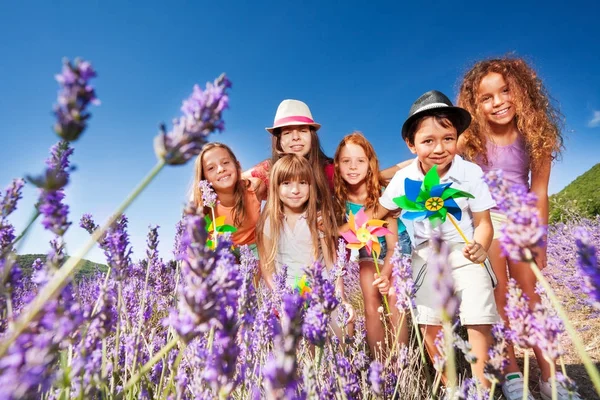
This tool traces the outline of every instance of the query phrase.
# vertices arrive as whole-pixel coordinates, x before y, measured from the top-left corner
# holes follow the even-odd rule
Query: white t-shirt
[[[462,211],[462,217],[457,223],[468,239],[472,239],[474,231],[472,212],[481,212],[492,208],[496,205],[491,196],[488,186],[483,180],[483,171],[478,165],[464,160],[461,156],[456,155],[448,172],[440,179],[440,183],[452,182],[451,188],[461,190],[473,195],[475,199],[463,198],[454,199]],[[388,210],[395,210],[399,208],[392,200],[405,194],[405,178],[422,181],[424,177],[417,157],[411,164],[396,173],[379,200],[380,204]],[[432,235],[432,227],[430,221],[426,219],[413,222],[414,237],[414,245],[416,246],[430,239]],[[444,241],[455,242],[464,242],[449,218],[439,227]],[[404,223],[410,225],[411,221],[403,218]]]
[[[312,265],[315,261],[323,262],[323,256],[319,253],[319,257],[316,261],[313,254],[313,244],[312,237],[305,213],[298,218],[293,230],[288,224],[284,217],[282,229],[279,235],[278,249],[276,254],[275,263],[276,272],[280,272],[283,265],[287,265],[287,282],[288,286],[293,287],[297,279],[301,278],[306,268]],[[269,217],[265,221],[263,232],[266,238],[271,239],[270,224]]]

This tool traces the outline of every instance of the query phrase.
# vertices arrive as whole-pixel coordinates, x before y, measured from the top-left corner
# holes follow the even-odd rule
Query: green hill
[[[84,259],[83,264],[75,276],[75,279],[78,280],[94,274],[98,272],[106,272],[108,268],[106,265],[102,264],[95,263],[91,261]],[[44,263],[46,259],[46,254],[25,254],[17,256],[17,261],[23,272],[25,276],[30,276],[32,272],[31,266],[36,259],[40,258]]]
[[[575,217],[592,217],[600,214],[600,162],[577,178],[558,193],[550,196],[550,223],[569,220]]]

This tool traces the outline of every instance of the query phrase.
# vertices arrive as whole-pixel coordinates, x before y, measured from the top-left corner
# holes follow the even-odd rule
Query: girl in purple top
[[[563,142],[560,127],[560,113],[552,105],[544,86],[534,70],[520,58],[504,58],[478,62],[466,73],[460,89],[458,105],[468,110],[474,118],[471,125],[459,139],[459,147],[465,158],[477,163],[485,171],[501,169],[509,183],[526,185],[538,198],[537,206],[543,223],[548,224],[548,186],[552,161],[559,155]],[[505,310],[508,278],[513,277],[530,299],[531,306],[540,301],[540,297],[535,291],[536,278],[526,263],[515,262],[502,255],[500,244],[496,236],[500,226],[496,225],[507,218],[496,210],[492,215],[495,231],[494,239],[488,253],[499,283],[495,290],[495,300],[503,320],[507,321]],[[510,346],[506,380],[502,387],[506,399],[522,399],[523,377],[516,362],[514,348]],[[540,391],[544,400],[551,397],[550,377],[551,369],[539,348],[533,348],[541,371]],[[546,247],[533,249],[538,266],[543,269],[546,265]],[[568,398],[568,392],[559,390],[559,399]]]

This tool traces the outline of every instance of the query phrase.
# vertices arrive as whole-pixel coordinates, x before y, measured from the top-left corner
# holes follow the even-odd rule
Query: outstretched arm
[[[413,160],[414,159],[410,159],[398,163],[392,166],[381,171],[380,172],[380,177],[387,183],[391,180],[397,171],[404,168],[409,165],[410,165]]]

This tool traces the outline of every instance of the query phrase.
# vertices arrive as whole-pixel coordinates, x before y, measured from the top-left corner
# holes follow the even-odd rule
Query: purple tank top
[[[500,169],[504,172],[504,176],[510,185],[517,184],[522,184],[529,188],[530,159],[523,136],[519,134],[516,140],[511,144],[504,146],[497,145],[490,140],[486,140],[486,144],[488,159],[488,165],[485,165],[481,162],[477,162],[485,173],[492,170],[496,170]]]

